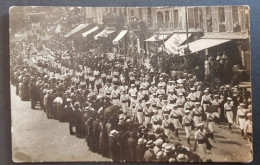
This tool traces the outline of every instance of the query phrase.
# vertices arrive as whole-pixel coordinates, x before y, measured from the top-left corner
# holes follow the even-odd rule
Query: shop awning
[[[181,46],[187,39],[187,34],[185,33],[174,33],[166,42],[165,40],[164,46],[165,44],[165,49],[171,52],[172,53],[176,54],[180,54],[180,52],[182,48],[182,46]],[[191,35],[189,32],[188,37],[188,39]]]
[[[189,48],[191,52],[192,53],[193,53],[209,48],[225,43],[230,41],[232,40],[224,39],[202,39],[189,43]]]
[[[153,36],[145,40],[147,42],[153,42],[165,40],[169,35],[153,35]]]
[[[96,35],[94,37],[95,40],[98,40],[99,37],[108,37],[108,35],[115,32],[116,30],[105,29]]]
[[[63,37],[67,38],[74,34],[87,27],[89,24],[85,23],[87,24],[81,24],[79,25],[70,32]]]
[[[97,26],[96,26],[91,29],[83,33],[82,34],[83,37],[86,37],[90,34],[94,32],[100,28]]]
[[[128,31],[129,30],[121,30],[117,37],[113,40],[113,44],[118,44],[119,41],[125,36]]]

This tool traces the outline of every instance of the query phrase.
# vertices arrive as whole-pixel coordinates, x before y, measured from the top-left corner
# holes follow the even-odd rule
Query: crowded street
[[[202,33],[203,29],[196,26],[196,18],[191,25],[191,13],[201,11],[208,13],[209,8],[198,7],[190,8],[179,7],[169,8],[138,8],[139,15],[134,16],[134,10],[130,8],[93,8],[69,7],[60,8],[36,7],[17,7],[12,9],[11,14],[12,24],[10,30],[10,66],[13,160],[17,162],[68,162],[87,161],[124,162],[250,162],[252,158],[252,106],[250,72],[250,52],[248,34],[244,32],[248,22],[238,24],[230,31],[229,27],[206,24],[215,31],[220,30],[217,36],[208,26],[207,31],[213,33]],[[179,19],[167,16],[170,11],[186,13],[189,17],[183,20],[190,29],[185,31],[173,29],[168,21],[175,21]],[[151,33],[151,20],[146,22],[141,11],[157,14],[155,21],[163,24]],[[247,7],[212,7],[211,11],[216,9],[219,13],[219,21],[223,21],[221,15],[230,10],[247,12]],[[12,15],[24,14],[22,21],[12,17]],[[21,29],[15,27],[15,22],[20,22]],[[222,38],[224,32],[229,33],[228,38]]]

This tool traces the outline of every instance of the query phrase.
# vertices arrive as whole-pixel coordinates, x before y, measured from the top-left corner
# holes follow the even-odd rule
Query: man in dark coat
[[[152,162],[156,160],[156,156],[153,150],[154,144],[152,140],[150,140],[149,142],[148,140],[146,147],[149,148],[145,151],[143,160],[145,161],[143,162]]]
[[[29,89],[31,101],[31,108],[34,109],[35,108],[36,100],[36,87],[34,79],[32,79],[29,85]]]
[[[127,155],[126,157],[128,162],[135,162],[136,160],[136,149],[137,143],[135,139],[135,135],[133,131],[132,133],[131,131],[130,136],[127,141]]]
[[[109,142],[109,153],[112,160],[112,162],[119,162],[120,160],[120,146],[118,142],[118,131],[114,130],[113,129],[110,133]]]
[[[145,149],[145,146],[146,140],[142,138],[139,138],[138,143],[136,147],[136,161],[139,162],[143,162],[144,155],[146,147]]]
[[[99,148],[99,139],[100,135],[99,126],[100,121],[97,116],[97,114],[94,118],[93,122],[92,126],[93,124],[93,152],[98,152]]]

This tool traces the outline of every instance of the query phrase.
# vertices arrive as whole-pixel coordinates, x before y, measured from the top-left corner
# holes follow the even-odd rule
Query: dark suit
[[[117,139],[113,138],[114,137],[109,137],[109,153],[111,158],[113,162],[118,162],[120,161],[120,157],[119,150],[120,152],[120,147],[118,143]]]
[[[127,149],[128,153],[127,151],[127,156],[126,156],[129,162],[133,162],[136,161],[136,148],[137,144],[136,140],[132,137],[129,137],[127,141]]]
[[[145,150],[145,147],[142,145],[137,145],[136,148],[136,161],[139,162],[143,162]]]

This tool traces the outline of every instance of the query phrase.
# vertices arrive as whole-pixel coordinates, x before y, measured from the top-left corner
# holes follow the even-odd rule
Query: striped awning
[[[98,40],[99,37],[108,37],[108,35],[115,32],[116,30],[105,29],[96,35],[94,37],[95,40]]]
[[[113,40],[113,44],[118,44],[119,41],[125,36],[128,31],[129,30],[121,30],[117,37]]]
[[[91,29],[83,33],[82,34],[83,37],[86,37],[90,34],[94,32],[100,28],[97,26],[96,26]]]
[[[81,24],[76,27],[70,32],[63,37],[67,38],[78,32],[83,29],[85,28],[90,24],[85,23],[87,24]]]

